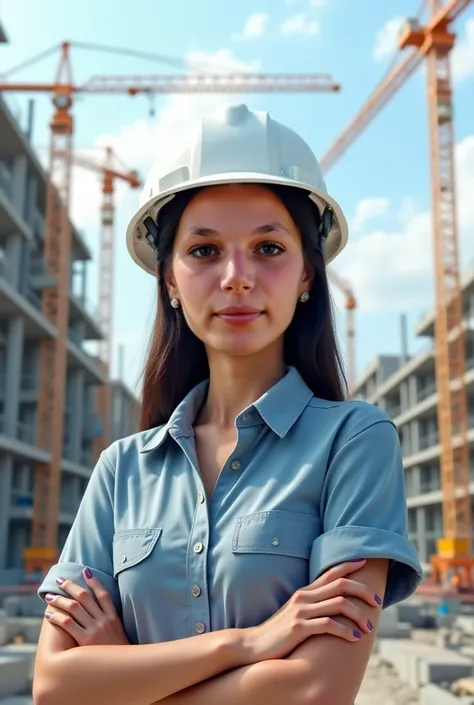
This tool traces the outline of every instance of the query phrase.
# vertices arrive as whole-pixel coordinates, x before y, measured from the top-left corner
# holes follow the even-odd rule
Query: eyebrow
[[[273,221],[259,226],[253,230],[253,234],[265,234],[272,231],[281,230],[291,234],[289,230],[279,221]],[[220,233],[216,230],[208,227],[196,226],[191,226],[186,232],[186,234],[208,237],[216,236]]]

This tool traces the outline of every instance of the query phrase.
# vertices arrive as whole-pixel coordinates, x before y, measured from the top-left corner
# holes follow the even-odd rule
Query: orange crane
[[[409,53],[382,81],[352,121],[321,159],[324,171],[332,166],[421,63],[425,59],[427,67],[427,89],[430,141],[436,312],[435,323],[435,362],[438,397],[438,423],[441,451],[440,461],[444,536],[438,542],[436,555],[431,556],[432,579],[436,584],[445,583],[450,572],[460,575],[464,584],[474,588],[474,559],[471,554],[471,520],[468,431],[466,391],[464,382],[465,356],[456,212],[456,194],[454,174],[453,103],[449,55],[455,43],[455,36],[451,30],[452,24],[470,4],[472,0],[429,0],[429,18],[423,25],[419,17],[408,21],[399,38],[399,49],[411,47]]]
[[[328,278],[332,283],[345,297],[346,321],[346,329],[345,333],[346,341],[346,353],[347,375],[348,391],[350,396],[354,393],[356,382],[356,364],[355,341],[355,313],[357,306],[356,299],[351,286],[347,280],[336,273],[332,268],[327,268]]]
[[[47,190],[44,247],[46,265],[55,284],[42,292],[42,311],[57,328],[58,337],[40,344],[40,376],[38,418],[38,444],[50,450],[51,462],[37,464],[35,474],[31,544],[24,552],[24,564],[27,575],[37,571],[44,573],[57,559],[57,521],[60,491],[63,429],[63,412],[65,400],[66,343],[68,332],[71,241],[69,214],[73,127],[72,105],[74,97],[79,94],[109,94],[148,95],[175,93],[189,93],[338,92],[341,87],[327,74],[202,74],[193,73],[176,76],[97,76],[80,85],[73,83],[70,53],[71,42],[63,42],[60,48],[60,58],[54,82],[48,83],[26,83],[0,82],[0,92],[23,92],[46,93],[52,96],[53,108],[49,161],[49,181]],[[17,70],[33,63],[52,52],[48,51],[24,63]],[[124,51],[120,53],[139,55],[139,52]],[[94,49],[109,50],[95,45]]]
[[[99,347],[99,356],[103,363],[103,370],[105,374],[109,373],[112,361],[114,269],[114,218],[115,214],[114,191],[115,180],[125,181],[133,189],[139,189],[142,185],[137,171],[124,168],[118,170],[114,165],[118,160],[111,147],[106,147],[104,164],[99,164],[77,153],[73,153],[73,163],[77,166],[90,170],[101,175],[102,182],[101,227],[98,287],[99,309],[99,322],[104,338]],[[102,430],[100,435],[95,438],[94,454],[96,458],[110,441],[111,388],[109,384],[100,385],[98,396],[98,411],[102,421]]]

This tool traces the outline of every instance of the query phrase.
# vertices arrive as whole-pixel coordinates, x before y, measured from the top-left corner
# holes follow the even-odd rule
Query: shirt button
[[[238,460],[233,460],[231,463],[231,469],[235,471],[239,470],[241,467],[241,462]]]
[[[201,589],[198,585],[194,585],[192,589],[192,593],[194,597],[198,597],[201,593]]]
[[[199,501],[201,504],[204,503],[205,498],[203,492],[199,492],[198,499],[199,497]]]
[[[203,546],[202,543],[198,542],[194,545],[193,549],[195,553],[199,553],[203,550]]]
[[[121,561],[123,562],[121,563],[126,563],[127,561],[127,556],[125,555],[123,555]]]
[[[271,543],[275,546],[278,546],[280,542],[281,541],[277,538],[273,538]]]
[[[200,622],[198,622],[195,627],[196,631],[198,634],[202,634],[205,630],[205,626],[204,623]]]
[[[241,417],[243,419],[241,420],[246,420],[248,416],[249,415],[245,412],[244,412]]]

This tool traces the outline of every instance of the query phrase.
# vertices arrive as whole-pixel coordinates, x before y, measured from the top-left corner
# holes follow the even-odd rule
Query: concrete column
[[[29,226],[33,229],[34,225],[34,221],[36,208],[37,192],[37,180],[33,177],[28,178],[27,199],[25,213],[25,219]]]
[[[5,405],[5,427],[7,435],[16,436],[19,408],[19,395],[21,379],[24,339],[24,319],[20,317],[16,317],[9,320],[8,327],[6,353]]]
[[[9,281],[15,289],[19,289],[22,258],[23,237],[18,233],[13,233],[8,236],[5,248],[5,253],[10,265],[8,275]]]
[[[400,385],[400,401],[401,409],[402,413],[406,411],[409,407],[409,405],[408,386],[406,381],[403,381]]]
[[[408,380],[408,406],[411,407],[417,403],[418,389],[417,379],[415,375],[411,375]]]
[[[83,264],[81,274],[81,299],[84,304],[86,302],[87,294],[87,261],[84,261]]]
[[[70,392],[68,403],[68,407],[70,412],[69,421],[69,437],[73,458],[76,462],[80,462],[81,448],[83,433],[84,411],[84,400],[85,372],[81,369],[77,369],[71,373],[69,386]]]
[[[11,491],[13,467],[13,461],[12,456],[6,453],[2,453],[0,457],[0,570],[6,569],[7,553],[7,549],[9,538],[9,522],[11,498]]]
[[[412,474],[412,481],[413,493],[415,496],[421,494],[421,472],[419,466],[415,466],[411,468]]]
[[[418,550],[419,558],[422,563],[427,563],[429,558],[427,554],[426,527],[426,507],[417,507],[417,534]]]
[[[411,421],[409,425],[410,429],[410,433],[411,453],[417,453],[420,449],[420,445],[419,440],[420,442],[419,431],[419,424],[416,419]]]
[[[24,155],[20,155],[15,157],[13,161],[12,178],[12,204],[16,210],[20,213],[21,217],[25,217],[26,196],[27,184],[27,157]]]

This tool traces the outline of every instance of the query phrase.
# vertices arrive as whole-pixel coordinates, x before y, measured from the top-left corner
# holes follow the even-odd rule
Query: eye
[[[199,246],[192,248],[189,253],[192,257],[199,258],[206,258],[211,256],[217,252],[215,252],[216,248],[211,245],[199,245]]]
[[[265,256],[274,257],[281,255],[285,251],[282,247],[276,243],[272,242],[268,242],[261,245],[256,249],[261,251]]]

